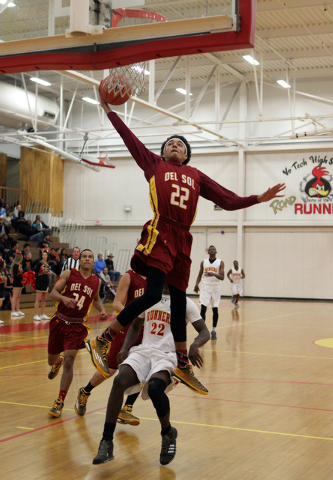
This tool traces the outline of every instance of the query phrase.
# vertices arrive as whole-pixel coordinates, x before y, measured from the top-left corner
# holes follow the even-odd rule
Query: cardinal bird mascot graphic
[[[317,200],[321,200],[325,199],[327,201],[332,199],[331,191],[332,191],[331,183],[332,177],[329,173],[325,168],[326,167],[316,166],[312,171],[312,173],[303,178],[303,180],[300,184],[301,197],[305,203],[310,201],[310,199]]]

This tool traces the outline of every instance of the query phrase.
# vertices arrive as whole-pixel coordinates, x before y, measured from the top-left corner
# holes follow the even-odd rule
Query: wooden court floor
[[[24,320],[10,320],[9,312],[1,312],[6,325],[0,328],[0,407],[1,415],[0,446],[1,456],[0,479],[7,480],[21,478],[51,480],[139,479],[178,480],[214,479],[233,480],[316,480],[333,479],[333,304],[319,302],[243,301],[237,312],[229,300],[222,300],[219,310],[220,317],[217,332],[217,341],[211,341],[202,349],[205,365],[197,374],[209,391],[209,396],[197,395],[180,385],[170,395],[172,424],[178,429],[177,456],[168,467],[159,465],[160,429],[152,404],[139,398],[133,412],[142,419],[139,427],[116,426],[114,461],[94,467],[92,460],[96,455],[103,428],[106,404],[112,380],[94,389],[88,403],[87,413],[84,418],[75,417],[74,406],[78,389],[87,384],[94,371],[87,353],[82,350],[76,359],[74,380],[67,396],[63,413],[59,419],[50,418],[47,412],[58,394],[60,375],[52,381],[48,380],[47,352],[48,324],[33,324],[33,309],[27,309]],[[92,324],[92,336],[101,331],[106,325],[98,321]],[[189,341],[195,337],[194,330],[188,326]],[[211,311],[208,311],[207,324],[211,328]]]

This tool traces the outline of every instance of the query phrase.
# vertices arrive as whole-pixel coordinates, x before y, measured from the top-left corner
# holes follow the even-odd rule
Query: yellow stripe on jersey
[[[83,324],[87,329],[88,333],[92,332],[91,331],[91,329],[88,323],[87,322],[88,316],[89,318],[90,313],[93,303],[94,299],[93,298],[89,306],[87,313],[85,317],[83,317]]]
[[[147,255],[151,252],[156,242],[156,239],[159,232],[156,228],[157,223],[159,219],[158,203],[155,180],[154,176],[149,180],[150,190],[150,204],[152,209],[154,213],[154,217],[148,227],[148,239],[146,245],[141,245],[143,244],[138,245],[137,249]]]

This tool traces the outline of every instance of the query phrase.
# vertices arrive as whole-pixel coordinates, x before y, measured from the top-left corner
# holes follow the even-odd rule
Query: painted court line
[[[25,427],[17,426],[16,428],[20,429],[29,430],[33,430],[33,428]]]
[[[261,319],[245,322],[240,322],[240,325],[245,325],[254,323],[259,322],[265,321],[273,319],[281,318],[295,315],[299,315],[303,313],[304,312],[296,312],[294,313],[277,316]],[[231,327],[229,326],[231,325],[226,325],[228,326],[217,327],[217,329],[223,329]]]
[[[194,426],[206,427],[211,428],[216,428],[228,430],[248,432],[282,436],[287,436],[299,438],[307,438],[312,439],[333,441],[333,438],[312,436],[308,435],[304,435],[281,432],[268,431],[253,429],[249,429],[237,427],[224,426],[218,425],[204,424],[189,422],[185,422],[173,420],[173,423]],[[1,443],[26,435],[73,420],[79,418],[76,416],[67,419],[56,422],[31,430],[22,433],[17,435],[0,440],[0,444]],[[101,412],[101,410],[105,410],[107,407],[103,407],[86,413],[88,415],[93,413],[105,415],[105,412]],[[22,404],[18,404],[11,402],[4,402],[0,401],[0,403],[5,403],[9,404],[30,406],[42,408],[49,408],[49,407],[34,405]],[[158,421],[157,419],[144,417],[139,417],[144,420],[154,421]]]
[[[45,362],[47,365],[47,359],[45,358],[42,360],[41,360],[25,363],[0,367],[0,370],[11,368],[12,368],[29,365],[38,363]],[[89,352],[85,351],[77,354],[77,355],[81,355],[86,354]]]
[[[291,357],[294,358],[317,359],[333,360],[333,357],[327,357],[307,356],[297,355],[283,354],[271,353],[253,352],[241,351],[237,351],[237,354],[259,355],[266,356]],[[221,350],[213,349],[215,350],[209,349],[204,349],[205,352],[209,352],[228,353],[236,353],[232,350]]]

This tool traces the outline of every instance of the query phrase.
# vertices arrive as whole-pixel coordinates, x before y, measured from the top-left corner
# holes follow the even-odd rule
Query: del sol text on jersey
[[[81,283],[72,283],[71,286],[70,290],[73,291],[81,291]],[[83,293],[85,293],[90,297],[92,296],[93,290],[89,287],[86,285],[85,284],[83,291]]]
[[[195,189],[195,180],[190,177],[183,174],[182,176],[181,174],[181,179],[182,183],[189,185],[194,191]],[[174,181],[178,181],[178,177],[177,172],[166,172],[165,175],[165,181],[169,181],[170,180]]]

